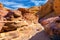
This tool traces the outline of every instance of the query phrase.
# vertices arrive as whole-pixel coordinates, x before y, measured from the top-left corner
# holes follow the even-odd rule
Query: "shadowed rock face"
[[[45,28],[45,32],[54,40],[58,40],[56,39],[60,40],[60,17],[51,17],[53,18],[49,18],[42,21],[41,23],[44,27]],[[55,39],[55,37],[56,37],[56,38]]]

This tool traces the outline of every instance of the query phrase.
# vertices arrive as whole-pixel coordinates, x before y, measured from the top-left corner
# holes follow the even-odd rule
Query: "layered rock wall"
[[[37,33],[43,31],[44,29],[42,25],[38,23],[39,18],[40,20],[44,18],[47,18],[55,16],[60,16],[60,1],[58,0],[47,0],[49,1],[45,4],[41,6],[36,6],[29,8],[25,9],[27,8],[19,8],[16,10],[10,10],[6,8],[4,8],[4,7],[1,3],[0,6],[0,36],[1,34],[0,40],[29,40],[29,38],[30,38]],[[15,37],[14,38],[14,36],[15,36]]]

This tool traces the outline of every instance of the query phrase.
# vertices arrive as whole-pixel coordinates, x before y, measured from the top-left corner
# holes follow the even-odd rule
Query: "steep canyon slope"
[[[38,22],[42,22],[43,19],[51,17],[60,16],[60,1],[59,0],[48,0],[48,2],[45,4],[41,6],[35,6],[30,8],[18,8],[17,10],[10,10],[10,9],[4,8],[4,6],[0,3],[0,40],[50,40],[47,35],[45,34],[45,32],[44,33],[42,33],[44,30],[43,26],[41,25],[41,23]],[[36,35],[36,33],[41,33],[37,36],[36,39],[33,38]],[[42,38],[40,38],[42,36]],[[40,21],[40,20],[42,20]],[[41,35],[39,36],[39,35]],[[39,20],[39,21],[38,21]],[[45,37],[46,36],[46,37]]]

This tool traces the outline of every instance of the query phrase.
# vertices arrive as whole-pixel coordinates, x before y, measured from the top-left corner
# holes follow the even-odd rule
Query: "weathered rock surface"
[[[40,19],[41,17],[45,17],[45,16],[49,18],[49,17],[54,16],[60,16],[60,4],[59,6],[60,2],[59,0],[47,0],[49,1],[45,4],[41,6],[41,10],[38,12],[40,15]],[[48,17],[48,15],[49,15],[49,16]]]
[[[28,10],[30,9],[20,8],[17,10],[10,10],[5,8],[5,10],[2,4],[0,4],[1,9],[0,10],[0,40],[28,40],[37,33],[43,31],[41,30],[45,30],[44,29],[41,24],[38,23],[38,16],[32,13],[30,12],[33,12]]]
[[[26,8],[19,8],[17,10],[9,10],[10,9],[4,8],[4,6],[2,4],[0,4],[0,40],[51,40],[49,39],[48,35],[45,34],[45,32],[44,32],[44,28],[46,28],[48,33],[51,33],[51,31],[50,32],[48,32],[48,29],[46,27],[43,28],[43,26],[45,26],[47,23],[50,23],[48,21],[52,21],[53,22],[55,20],[54,18],[51,19],[51,20],[44,20],[44,19],[46,19],[54,16],[60,16],[60,5],[59,4],[60,4],[59,0],[48,0],[48,2],[44,5],[38,7],[38,6],[34,6],[34,7],[28,8],[26,9]],[[38,23],[38,20],[42,20],[40,21],[41,22],[41,24],[40,23]],[[38,36],[36,36],[36,33],[38,33]],[[43,37],[41,38],[41,36]],[[43,24],[41,25],[41,24]],[[44,25],[42,26],[42,25]],[[44,20],[44,21],[43,20]],[[51,26],[51,25],[50,25]],[[59,26],[59,25],[58,26]],[[49,28],[49,27],[48,27]],[[46,36],[46,37],[45,37]],[[36,38],[36,39],[35,38]]]
[[[55,17],[49,18],[41,22],[41,23],[44,27],[45,31],[50,37],[51,38],[54,40],[57,40],[55,39],[59,40],[60,40],[60,17],[56,16],[58,17]],[[55,37],[56,37],[57,38],[55,38]]]
[[[60,16],[60,0],[54,0],[54,7],[53,7],[55,11],[55,14]]]
[[[52,12],[52,8],[53,8],[51,0],[47,0],[49,1],[45,4],[41,6],[41,10],[37,13],[41,13],[39,14],[40,16],[40,18],[45,16],[51,12]]]

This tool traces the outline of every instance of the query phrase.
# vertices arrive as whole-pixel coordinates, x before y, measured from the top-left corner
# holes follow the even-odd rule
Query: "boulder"
[[[58,17],[55,17],[49,18],[41,22],[41,23],[43,26],[45,30],[45,31],[50,37],[51,38],[56,40],[57,38],[59,40],[60,38],[59,39],[60,33],[60,17],[56,16]],[[56,37],[56,38],[55,39],[55,37]]]

